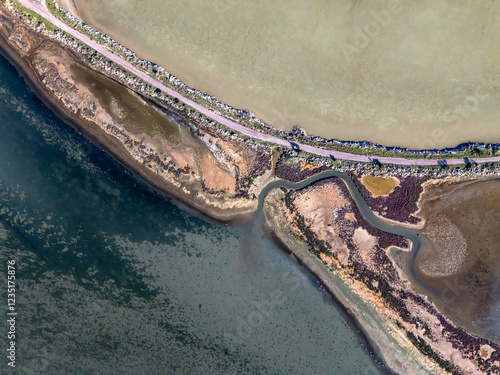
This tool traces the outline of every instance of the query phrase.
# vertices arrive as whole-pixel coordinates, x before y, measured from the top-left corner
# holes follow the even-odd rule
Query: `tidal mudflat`
[[[491,180],[449,185],[428,190],[423,197],[420,216],[426,219],[426,223],[421,233],[423,243],[415,265],[417,273],[433,290],[422,289],[436,305],[456,324],[473,333],[496,342],[500,342],[500,273],[499,269],[500,257],[500,178]]]
[[[71,73],[76,83],[89,89],[98,99],[101,105],[117,125],[121,125],[127,130],[137,134],[146,134],[152,137],[157,136],[175,142],[178,138],[180,134],[179,127],[173,118],[147,104],[121,85],[99,74],[75,64],[71,66]]]
[[[21,373],[65,374],[70,373],[130,374],[187,373],[345,373],[372,374],[381,371],[346,316],[301,267],[266,238],[249,239],[249,227],[217,224],[198,215],[153,192],[107,155],[51,113],[27,87],[20,76],[4,59],[0,58],[0,242],[0,262],[16,259],[19,283],[17,307],[21,312],[18,322],[18,368]],[[7,335],[1,334],[0,345],[5,348]]]
[[[269,124],[286,129],[298,124],[314,135],[347,140],[362,140],[417,149],[453,146],[466,141],[500,142],[498,127],[500,91],[500,2],[412,1],[350,1],[346,0],[282,1],[266,1],[216,0],[207,2],[158,0],[137,1],[75,0],[73,9],[84,21],[112,37],[144,58],[159,64],[192,87],[209,93],[234,107],[249,109]]]

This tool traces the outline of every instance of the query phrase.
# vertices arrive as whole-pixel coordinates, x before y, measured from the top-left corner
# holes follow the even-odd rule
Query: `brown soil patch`
[[[355,217],[354,213],[350,212],[346,212],[348,213],[345,213],[344,217],[347,221],[348,220],[352,222],[355,222],[356,221],[356,217]]]
[[[369,234],[367,230],[361,227],[355,229],[353,237],[353,243],[358,247],[360,256],[363,260],[364,264],[368,265],[373,268],[375,266],[373,254],[376,251],[383,251],[375,248],[377,241],[375,237]]]
[[[389,195],[393,192],[396,187],[400,185],[400,180],[395,177],[382,177],[367,175],[363,175],[360,181],[368,190],[371,194],[373,198],[390,196]]]
[[[209,154],[204,156],[200,164],[201,171],[204,183],[206,188],[210,191],[224,191],[227,193],[234,194],[236,189],[236,181],[235,177],[231,175],[227,172],[220,168],[214,168],[214,165],[217,165],[217,161],[213,159],[216,159],[211,155]]]
[[[318,234],[318,238],[328,244],[332,251],[342,263],[347,263],[349,252],[346,246],[338,235],[340,230],[337,218],[338,214],[342,208],[348,204],[348,202],[343,195],[339,188],[333,184],[324,184],[326,185],[316,186],[299,193],[294,202],[298,213],[304,218],[306,225],[310,226],[311,230]]]
[[[355,230],[353,239],[355,244],[361,249],[365,251],[369,251],[370,250],[375,246],[377,242],[375,237],[371,235],[364,229],[360,227],[359,227]]]

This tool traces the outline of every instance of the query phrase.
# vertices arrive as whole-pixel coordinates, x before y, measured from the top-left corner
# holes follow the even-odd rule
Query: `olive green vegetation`
[[[91,39],[99,42],[102,44],[109,44],[103,38],[96,35],[90,32],[85,28],[81,26],[76,22],[69,19],[63,11],[57,8],[53,0],[45,0],[47,7],[51,13],[70,26],[76,30],[87,36]]]
[[[468,157],[475,158],[495,156],[500,156],[500,150],[493,146],[481,148],[473,146],[462,151],[446,152],[440,152],[438,149],[435,154],[425,154],[414,152],[405,152],[385,149],[371,146],[349,145],[334,145],[330,148],[337,150],[359,155],[363,155],[383,157],[399,157],[409,159],[420,159],[424,158],[431,159],[442,159],[463,158]],[[305,140],[300,140],[301,143],[306,143],[313,146],[324,146],[323,144]]]
[[[76,83],[81,84],[87,87],[99,101],[100,104],[113,119],[115,123],[121,125],[127,130],[135,134],[146,134],[152,137],[159,136],[172,142],[177,142],[179,137],[179,127],[173,118],[148,105],[135,96],[124,87],[117,83],[93,71],[87,69],[79,65],[71,65],[71,72]]]
[[[37,13],[32,11],[25,7],[17,0],[9,0],[17,9],[27,22],[34,26],[39,26],[37,25],[43,24],[46,30],[50,32],[54,32],[57,28],[51,23],[42,17]]]

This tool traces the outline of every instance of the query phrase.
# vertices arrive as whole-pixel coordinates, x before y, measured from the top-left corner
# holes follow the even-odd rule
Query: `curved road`
[[[373,157],[328,150],[298,143],[292,143],[283,139],[251,129],[233,121],[189,99],[138,69],[126,60],[110,51],[105,47],[69,26],[56,17],[47,9],[43,0],[19,0],[22,5],[31,10],[37,13],[60,29],[73,36],[97,51],[110,60],[121,66],[151,85],[165,92],[169,95],[180,100],[197,111],[218,122],[236,131],[253,138],[285,146],[292,147],[317,155],[342,160],[361,162],[372,162],[377,161],[385,164],[408,165],[417,165],[421,166],[430,165],[440,165],[445,164],[452,165],[463,164],[467,161],[463,158],[442,160],[432,159],[409,159],[394,157]],[[500,162],[500,157],[488,157],[486,158],[470,158],[468,161],[477,163],[494,162]]]

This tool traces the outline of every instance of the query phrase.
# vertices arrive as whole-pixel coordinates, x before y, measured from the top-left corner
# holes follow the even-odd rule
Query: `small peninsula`
[[[249,111],[235,109],[182,83],[155,64],[140,59],[107,36],[100,35],[63,10],[53,1],[3,0],[0,4],[0,50],[15,66],[38,95],[56,114],[152,188],[215,220],[229,223],[249,220],[260,226],[318,280],[332,298],[341,304],[366,337],[370,347],[392,372],[406,374],[495,374],[500,372],[500,330],[495,304],[498,299],[497,279],[500,256],[498,251],[500,218],[500,157],[498,144],[472,142],[441,150],[411,150],[362,142],[331,140],[309,135],[300,126],[286,132],[262,121]],[[102,51],[117,57],[112,61]],[[84,35],[88,40],[78,39],[75,35]],[[102,46],[97,51],[91,43]]]

